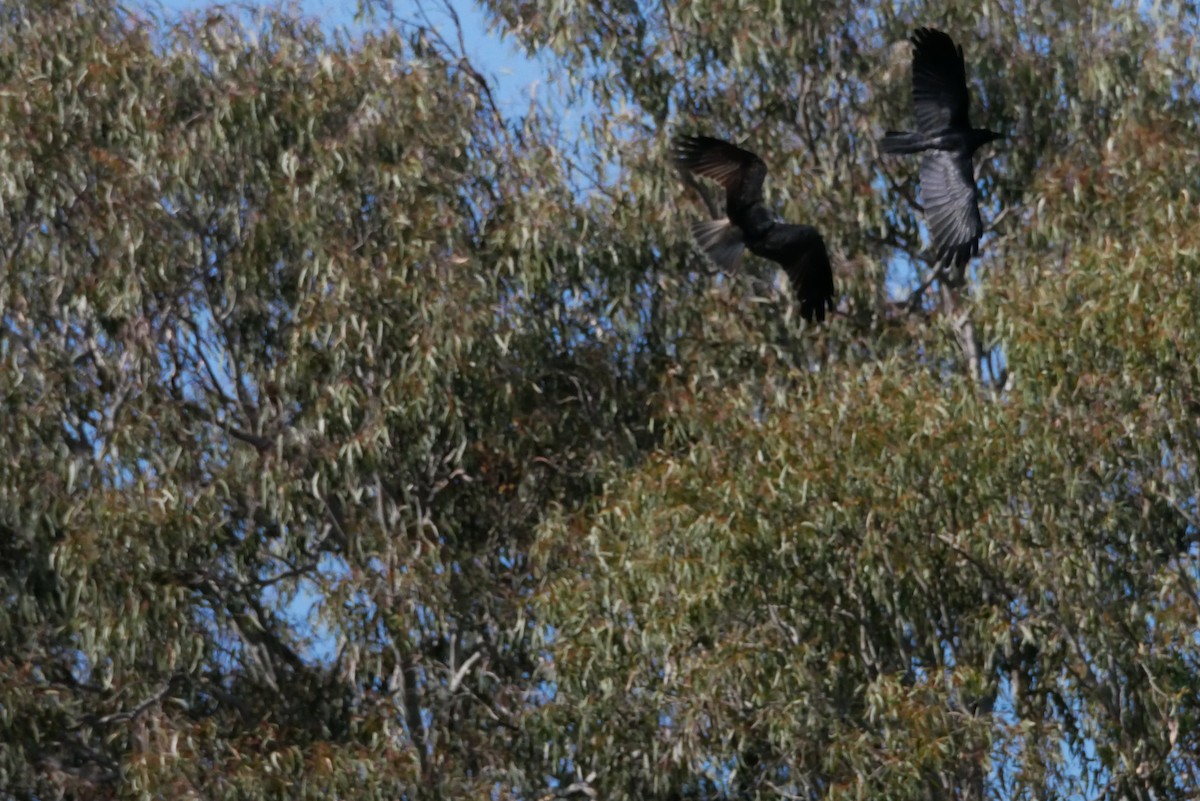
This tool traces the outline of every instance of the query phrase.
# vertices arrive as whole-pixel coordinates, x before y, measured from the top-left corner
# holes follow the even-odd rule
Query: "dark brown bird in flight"
[[[960,284],[969,258],[977,254],[983,227],[978,207],[978,191],[973,171],[973,154],[981,146],[1004,135],[987,129],[972,128],[969,121],[969,94],[966,82],[963,52],[946,33],[923,27],[913,33],[912,93],[917,132],[888,131],[879,144],[884,153],[925,153],[920,168],[922,202],[939,264],[952,284]]]
[[[824,321],[827,311],[834,308],[834,286],[831,265],[824,241],[813,226],[784,223],[764,205],[762,186],[768,168],[757,155],[725,141],[711,137],[681,135],[674,140],[674,160],[677,166],[695,175],[710,178],[722,186],[726,195],[726,218],[693,223],[691,229],[696,242],[719,267],[731,272],[738,268],[744,249],[778,263],[787,274],[799,300],[801,316],[808,321]]]

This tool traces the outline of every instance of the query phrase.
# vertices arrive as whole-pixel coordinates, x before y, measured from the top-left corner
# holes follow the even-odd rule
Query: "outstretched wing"
[[[806,321],[824,321],[827,311],[834,308],[834,281],[829,255],[823,238],[814,227],[807,225],[779,224],[774,227],[764,241],[752,248],[756,253],[779,263],[788,276],[800,304],[801,314]]]
[[[921,166],[921,191],[927,222],[939,259],[944,263],[961,269],[978,250],[978,243],[983,231],[982,222],[977,203],[977,190],[970,156],[946,151],[929,151],[923,158]]]
[[[767,172],[766,164],[755,154],[719,139],[706,136],[693,136],[681,135],[674,140],[674,160],[677,165],[695,175],[706,177],[716,181],[726,190],[726,204],[730,209],[744,208],[763,201],[762,185]]]
[[[947,128],[969,128],[969,95],[966,83],[964,61],[962,51],[946,33],[928,28],[918,28],[910,39],[914,47],[912,83],[914,113],[919,131],[925,134],[932,134]]]
[[[831,267],[823,242],[819,242],[819,246],[807,252],[800,258],[783,266],[790,279],[800,303],[801,316],[808,322],[823,322],[826,317],[826,312],[834,309],[834,287]]]

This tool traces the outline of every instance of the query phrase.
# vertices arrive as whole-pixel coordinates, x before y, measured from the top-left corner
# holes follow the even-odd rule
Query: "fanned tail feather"
[[[939,253],[939,261],[942,271],[942,277],[948,287],[954,288],[964,286],[966,278],[966,268],[969,261],[972,257],[978,254],[978,240],[972,240],[962,245],[943,247]]]
[[[691,230],[693,237],[699,246],[717,266],[726,271],[734,271],[738,265],[745,247],[741,229],[733,225],[727,217],[716,220],[702,221],[691,224]]]

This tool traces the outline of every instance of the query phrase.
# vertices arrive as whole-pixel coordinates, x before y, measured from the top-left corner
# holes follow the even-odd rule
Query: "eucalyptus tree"
[[[545,509],[578,504],[598,488],[597,465],[620,462],[653,438],[646,420],[653,378],[634,301],[614,309],[607,296],[624,291],[623,246],[606,218],[576,201],[552,124],[537,108],[509,120],[493,105],[490,81],[433,31],[398,20],[350,38],[287,12],[212,8],[171,23],[106,3],[17,2],[0,17],[0,482],[0,796],[471,798],[531,781],[544,736],[527,715],[543,692],[528,605],[533,583],[528,548]]]
[[[709,317],[701,342],[681,338],[661,396],[664,443],[647,461],[614,474],[603,496],[581,511],[563,510],[541,530],[547,580],[537,608],[551,624],[555,699],[542,710],[561,734],[550,749],[563,786],[573,778],[606,798],[1189,798],[1197,791],[1197,654],[1196,385],[1198,122],[1197,23],[1191,4],[985,3],[970,8],[953,4],[789,3],[583,4],[492,1],[493,17],[531,50],[562,60],[577,92],[598,108],[590,142],[598,159],[622,166],[627,238],[652,237],[661,205],[694,217],[696,202],[665,169],[673,133],[701,128],[736,142],[752,140],[778,179],[771,184],[783,218],[811,220],[830,244],[846,319],[798,336],[772,327],[788,300],[767,287],[765,303],[737,302]],[[878,136],[909,107],[911,30],[934,25],[963,45],[971,92],[990,126],[1009,133],[1005,148],[980,169],[979,202],[991,224],[964,289],[930,291],[934,269],[914,192],[916,166],[879,158]],[[663,282],[707,282],[704,271],[673,277],[647,259],[643,268]],[[714,297],[745,298],[723,279],[709,283]]]
[[[0,786],[9,797],[768,798],[1191,797],[1197,784],[1196,402],[1198,57],[1194,13],[1188,6],[817,4],[585,4],[488,2],[503,30],[566,74],[582,124],[496,108],[493,80],[464,57],[454,33],[399,14],[353,37],[277,11],[251,18],[226,8],[167,23],[110,4],[10,3],[0,22],[0,587]],[[909,30],[925,23],[953,33],[973,67],[971,94],[1010,143],[980,171],[980,204],[992,225],[965,289],[933,293],[912,165],[880,160],[875,141],[909,106]],[[714,197],[682,186],[669,158],[670,137],[700,124],[728,140],[752,139],[773,172],[769,204],[823,232],[843,313],[814,328],[799,326],[768,262],[737,277],[712,271],[688,239],[687,225]]]

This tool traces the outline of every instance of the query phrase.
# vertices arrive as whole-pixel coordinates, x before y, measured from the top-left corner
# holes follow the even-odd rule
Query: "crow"
[[[834,308],[834,285],[831,265],[824,240],[814,227],[783,222],[764,205],[762,187],[767,171],[765,163],[755,154],[722,140],[711,137],[682,135],[675,138],[673,148],[675,165],[689,173],[715,180],[726,192],[726,218],[692,223],[691,230],[696,243],[722,270],[735,271],[745,250],[778,263],[787,274],[799,300],[801,316],[807,321],[825,321],[826,311]]]
[[[968,115],[969,99],[962,49],[945,32],[923,27],[916,29],[910,40],[913,46],[912,86],[913,106],[918,130],[914,132],[888,131],[880,142],[882,152],[905,154],[923,152],[920,174],[923,205],[940,267],[952,285],[961,284],[965,267],[972,256],[976,255],[983,228],[977,202],[978,192],[974,176],[972,156],[979,147],[1004,135],[990,130],[971,128]]]

